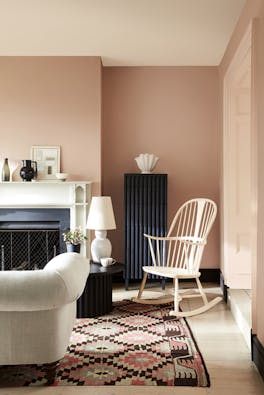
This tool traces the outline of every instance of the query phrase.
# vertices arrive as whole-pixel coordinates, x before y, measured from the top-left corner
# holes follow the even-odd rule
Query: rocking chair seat
[[[146,273],[160,276],[170,278],[188,279],[201,277],[200,276],[201,272],[192,273],[188,270],[183,268],[168,267],[158,266],[143,266],[143,271]]]

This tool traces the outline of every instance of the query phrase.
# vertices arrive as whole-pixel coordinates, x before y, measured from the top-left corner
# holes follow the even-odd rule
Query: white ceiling
[[[163,65],[167,66],[182,65],[219,65],[227,45],[246,0],[0,0],[0,55],[32,55],[101,56],[104,66],[148,66]]]

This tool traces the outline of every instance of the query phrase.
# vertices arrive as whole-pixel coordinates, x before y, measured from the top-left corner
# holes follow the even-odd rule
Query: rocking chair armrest
[[[148,235],[149,234],[144,234],[144,237],[146,237],[149,239],[159,241],[177,241],[181,242],[185,244],[192,245],[204,245],[207,243],[206,239],[205,239],[194,237],[183,236],[179,237],[166,236],[164,237]]]
[[[147,234],[143,234],[144,236],[145,237],[152,240],[164,241],[169,240],[177,240],[177,237],[171,237],[163,236],[165,237],[157,236],[149,235]]]
[[[190,237],[185,236],[181,237],[176,238],[181,242],[185,244],[192,245],[206,245],[207,241],[208,240],[200,238],[194,237]]]

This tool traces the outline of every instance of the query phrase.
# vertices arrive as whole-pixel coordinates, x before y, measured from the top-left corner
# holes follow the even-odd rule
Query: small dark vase
[[[81,245],[80,244],[76,245],[69,243],[66,244],[67,250],[67,252],[73,252],[80,253],[80,249]]]
[[[35,161],[27,160],[22,160],[23,165],[20,171],[20,175],[24,182],[25,181],[31,181],[37,174],[37,164]],[[35,170],[32,166],[33,163],[35,167]]]

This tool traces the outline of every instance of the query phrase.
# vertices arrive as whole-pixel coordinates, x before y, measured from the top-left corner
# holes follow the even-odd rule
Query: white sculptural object
[[[146,154],[140,154],[137,158],[136,156],[135,160],[139,168],[143,174],[147,174],[151,173],[154,168],[156,164],[159,159],[160,158],[153,154],[144,153]]]

